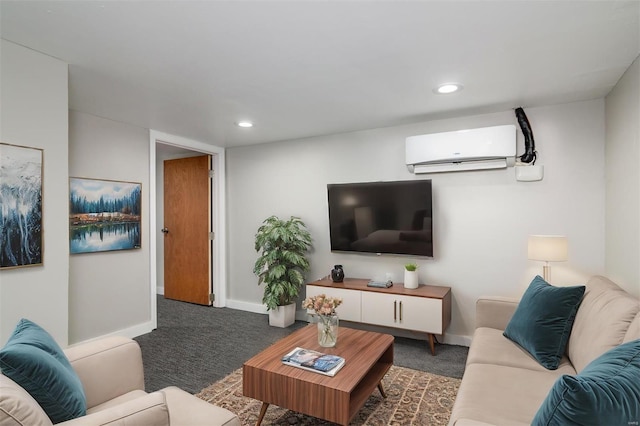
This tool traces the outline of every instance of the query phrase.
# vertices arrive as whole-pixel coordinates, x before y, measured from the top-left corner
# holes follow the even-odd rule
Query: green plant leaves
[[[405,269],[408,271],[416,271],[418,267],[418,265],[414,263],[407,263],[409,264],[405,264]]]
[[[258,284],[265,284],[263,303],[267,305],[268,310],[276,309],[277,307],[293,303],[297,297],[301,287],[304,283],[304,272],[308,271],[310,265],[304,254],[311,248],[312,238],[301,219],[293,216],[288,220],[282,220],[275,216],[271,216],[264,221],[257,231],[255,239],[255,250],[260,254],[255,263],[253,273],[259,277]]]

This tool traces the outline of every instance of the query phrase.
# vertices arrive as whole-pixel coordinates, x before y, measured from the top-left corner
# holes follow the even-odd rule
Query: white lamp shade
[[[533,260],[552,262],[567,261],[568,259],[568,243],[567,238],[563,236],[547,235],[531,235],[528,239],[528,259]]]

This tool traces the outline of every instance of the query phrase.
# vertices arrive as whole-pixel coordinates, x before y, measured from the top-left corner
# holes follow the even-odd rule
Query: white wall
[[[259,311],[263,291],[252,272],[255,260],[254,235],[261,222],[271,214],[300,216],[307,225],[314,239],[314,249],[310,256],[312,268],[307,278],[313,280],[327,275],[334,264],[343,264],[348,277],[375,278],[391,271],[395,281],[402,281],[402,266],[409,259],[402,257],[330,253],[326,185],[330,183],[419,179],[433,179],[435,256],[432,260],[418,259],[420,282],[451,287],[453,295],[453,316],[447,337],[448,342],[467,342],[474,328],[475,302],[480,295],[520,296],[535,274],[542,274],[542,263],[527,261],[527,235],[532,234],[564,234],[569,238],[569,262],[553,264],[551,282],[560,285],[578,284],[593,274],[604,273],[604,104],[601,100],[537,108],[525,109],[533,130],[540,163],[546,167],[543,182],[515,182],[514,169],[414,176],[407,171],[404,162],[404,141],[407,136],[453,130],[516,123],[514,111],[438,121],[293,141],[228,149],[228,190],[229,306]],[[519,131],[518,152],[523,152],[522,136]]]
[[[605,264],[607,275],[633,295],[640,296],[640,211],[640,138],[640,58],[638,58],[625,73],[612,91],[606,98],[606,256]]]
[[[149,130],[71,110],[69,125],[69,176],[76,177],[138,182],[142,182],[142,226],[141,233],[142,245],[141,249],[70,255],[69,310],[69,340],[74,343],[109,334],[121,334],[135,336],[152,330],[150,294],[149,193]]]
[[[6,341],[20,318],[24,317],[36,322],[49,331],[62,347],[68,344],[68,282],[69,270],[68,221],[68,75],[67,64],[53,58],[1,39],[0,50],[0,142],[43,149],[43,228],[44,240],[43,265],[0,271],[0,345]]]
[[[535,233],[557,233],[569,236],[570,262],[552,265],[552,283],[574,285],[593,273],[605,273],[605,100],[527,109],[546,178],[540,183],[516,183],[511,170],[420,176],[409,175],[404,165],[404,137],[411,135],[516,122],[511,111],[295,141],[229,149],[228,157],[229,304],[259,310],[262,291],[251,271],[255,260],[253,237],[262,220],[272,214],[302,216],[315,238],[310,280],[327,274],[333,264],[342,263],[349,277],[375,277],[390,272],[400,281],[405,257],[350,255],[329,252],[326,183],[433,178],[436,250],[433,260],[419,260],[421,282],[452,286],[454,299],[453,321],[448,331],[449,339],[472,334],[475,298],[485,294],[519,296],[534,274],[542,272],[540,264],[526,260],[526,236]],[[138,181],[148,188],[148,130],[73,112],[68,130],[67,67],[63,62],[3,40],[1,44],[0,141],[44,149],[44,266],[0,271],[0,341],[5,341],[20,317],[28,317],[46,327],[62,345],[124,330],[133,335],[149,331],[149,294],[148,213],[143,213],[143,248],[139,250],[68,257],[68,175]],[[639,64],[637,59],[606,100],[607,200],[606,273],[632,293],[638,294],[640,232],[638,223],[640,198],[638,99]],[[144,211],[150,211],[146,193]],[[517,148],[522,152],[522,137]]]

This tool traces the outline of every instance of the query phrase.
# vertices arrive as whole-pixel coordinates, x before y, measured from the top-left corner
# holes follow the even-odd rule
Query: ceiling
[[[0,31],[2,38],[69,62],[69,109],[226,147],[294,139],[459,116],[605,97],[640,52],[640,1],[626,1],[316,1],[0,1]],[[434,94],[434,86],[451,81],[462,83],[465,89],[451,96]],[[256,123],[251,129],[238,128],[236,122],[247,119]]]

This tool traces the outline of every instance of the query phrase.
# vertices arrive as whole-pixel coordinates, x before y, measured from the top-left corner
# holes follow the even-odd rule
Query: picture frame
[[[142,183],[136,182],[106,180],[89,178],[71,177],[69,181],[69,234],[70,254],[75,254],[137,249],[141,248]]]
[[[0,269],[5,269],[43,265],[43,219],[43,161],[44,153],[43,149],[17,145],[0,142],[0,207]]]

